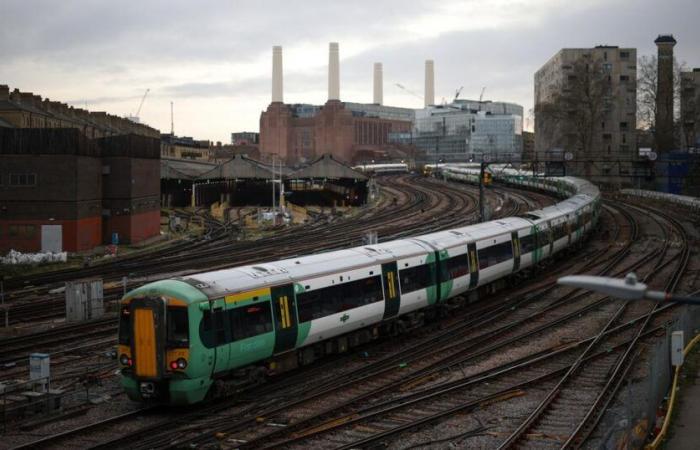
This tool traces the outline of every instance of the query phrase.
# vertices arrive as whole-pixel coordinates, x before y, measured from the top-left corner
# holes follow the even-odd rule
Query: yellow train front
[[[122,376],[121,383],[131,400],[152,401],[173,404],[191,404],[203,400],[210,389],[212,357],[200,341],[198,331],[202,316],[199,304],[207,298],[202,292],[184,282],[173,280],[166,280],[146,285],[127,294],[120,303],[120,314],[118,356]]]

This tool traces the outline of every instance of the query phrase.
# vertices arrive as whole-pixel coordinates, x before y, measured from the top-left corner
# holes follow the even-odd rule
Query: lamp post
[[[677,295],[660,291],[653,291],[648,289],[646,284],[638,281],[635,273],[630,273],[623,279],[583,275],[578,275],[566,276],[558,279],[558,284],[572,287],[585,289],[625,300],[636,300],[645,299],[660,302],[666,302],[682,304],[689,304],[700,305],[700,297]]]

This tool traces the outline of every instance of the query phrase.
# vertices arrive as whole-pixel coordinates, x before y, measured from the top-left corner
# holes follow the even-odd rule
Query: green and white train
[[[556,192],[569,198],[553,206],[515,217],[383,243],[204,273],[147,284],[126,294],[120,304],[119,355],[123,386],[130,398],[174,404],[189,404],[202,401],[216,388],[243,380],[256,380],[309,363],[327,354],[340,353],[376,338],[383,333],[405,332],[420,324],[450,299],[526,269],[576,243],[597,223],[600,207],[599,190],[589,182],[575,178],[537,179],[522,174],[502,173],[493,177],[511,183]],[[473,169],[455,168],[444,173],[451,178],[458,178]]]

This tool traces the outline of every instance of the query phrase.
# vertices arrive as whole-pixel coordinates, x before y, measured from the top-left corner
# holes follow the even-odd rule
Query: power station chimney
[[[340,100],[339,89],[339,50],[338,43],[332,41],[329,45],[329,56],[328,79],[328,100]]]
[[[657,46],[658,55],[657,76],[656,112],[655,119],[655,129],[657,152],[661,153],[665,153],[673,150],[674,143],[673,132],[673,104],[674,90],[673,57],[673,48],[677,42],[671,34],[666,35],[659,35],[654,42]]]
[[[383,105],[383,72],[382,63],[374,63],[373,89],[373,104]]]
[[[435,95],[434,72],[434,60],[425,60],[425,81],[424,104],[425,107],[435,104]]]
[[[282,52],[282,46],[273,46],[272,82],[272,102],[283,102],[283,75]]]

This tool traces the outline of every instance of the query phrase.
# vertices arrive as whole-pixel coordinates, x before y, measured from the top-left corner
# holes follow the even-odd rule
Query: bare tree
[[[658,61],[656,55],[643,55],[638,59],[637,70],[637,127],[641,129],[652,130],[655,128],[658,69]],[[678,122],[680,115],[680,78],[681,71],[685,70],[685,62],[681,63],[674,57],[674,67],[673,71],[674,75],[674,122]],[[674,130],[674,135],[678,135],[678,130]]]
[[[593,60],[589,57],[584,56],[575,60],[571,65],[571,70],[567,72],[561,89],[552,96],[548,102],[540,104],[536,112],[538,124],[538,132],[542,131],[550,138],[549,142],[553,142],[564,148],[576,151],[579,159],[589,160],[593,158],[594,148],[600,144],[596,142],[596,131],[609,108],[611,108],[610,99],[612,86],[610,77],[599,60]],[[590,164],[585,164],[586,176],[590,176]]]

